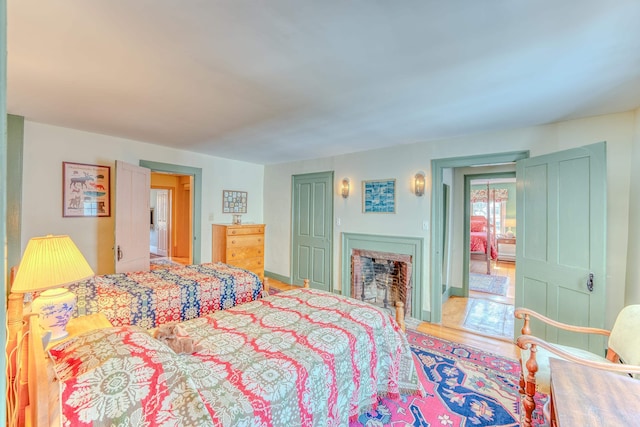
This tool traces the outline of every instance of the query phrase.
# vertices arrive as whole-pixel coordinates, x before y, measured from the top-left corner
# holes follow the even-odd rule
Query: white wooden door
[[[516,305],[530,308],[555,320],[568,324],[604,328],[606,285],[606,167],[605,142],[586,146],[522,160],[517,162],[517,236]],[[602,355],[604,347],[602,337],[597,335],[583,336],[546,327],[537,321],[532,321],[532,333],[553,342],[584,348]],[[522,324],[516,321],[516,337]]]
[[[149,270],[149,264],[150,258],[149,254],[150,240],[149,232],[150,170],[120,161],[116,161],[115,224],[115,271],[119,273],[133,271]]]
[[[170,192],[166,189],[157,190],[156,199],[157,229],[158,237],[157,254],[163,256],[170,256],[170,237],[168,228],[170,207]]]

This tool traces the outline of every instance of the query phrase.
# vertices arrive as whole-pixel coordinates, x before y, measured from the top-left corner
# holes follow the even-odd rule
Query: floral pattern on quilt
[[[320,291],[303,289],[285,292],[182,323],[185,329],[203,348],[192,355],[178,355],[141,329],[134,327],[119,327],[94,331],[69,340],[51,350],[60,383],[63,425],[73,426],[92,425],[311,426],[343,426],[363,412],[376,406],[378,396],[397,397],[401,394],[423,394],[407,340],[394,320],[383,310],[360,301]]]
[[[114,326],[135,325],[148,329],[170,322],[182,321],[203,316],[212,312],[229,308],[241,303],[252,301],[261,297],[263,288],[262,283],[257,275],[249,271],[221,263],[204,264],[183,266],[166,269],[115,274],[98,276],[69,286],[70,290],[76,294],[77,302],[75,317],[99,312],[103,313]]]

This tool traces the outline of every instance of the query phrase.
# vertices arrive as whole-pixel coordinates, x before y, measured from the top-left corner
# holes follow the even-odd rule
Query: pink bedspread
[[[473,253],[487,253],[487,234],[486,230],[481,232],[470,232],[470,251]],[[496,247],[495,242],[492,242],[491,247],[491,259],[496,260],[498,255]]]
[[[81,335],[51,350],[60,383],[63,425],[81,426],[87,425],[260,426],[347,426],[350,419],[375,406],[379,396],[397,397],[401,394],[423,394],[407,339],[388,313],[367,303],[322,291],[302,289],[288,291],[182,323],[187,332],[203,348],[192,355],[175,354],[163,343],[136,327],[107,328]]]

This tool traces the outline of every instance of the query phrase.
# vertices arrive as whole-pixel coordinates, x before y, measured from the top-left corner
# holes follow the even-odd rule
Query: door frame
[[[138,165],[151,169],[152,172],[163,172],[184,175],[189,175],[193,177],[193,189],[192,230],[192,264],[201,264],[201,225],[202,169],[198,168],[179,165],[145,160],[140,160]]]
[[[329,288],[332,293],[334,289],[334,273],[333,252],[334,240],[333,236],[334,206],[335,188],[334,175],[334,171],[326,171],[303,174],[296,174],[291,176],[291,234],[290,273],[290,283],[300,285],[304,284],[295,282],[296,273],[295,268],[295,252],[296,248],[295,243],[295,226],[294,222],[297,214],[296,209],[297,204],[295,202],[296,192],[295,187],[297,178],[328,178],[330,181],[330,197],[328,197],[327,203],[329,226],[328,235],[329,241],[328,248],[329,282]]]
[[[519,151],[450,158],[432,159],[431,164],[432,177],[431,214],[430,259],[430,282],[431,286],[430,311],[430,323],[440,323],[442,319],[442,269],[443,255],[442,250],[444,237],[443,224],[443,193],[442,189],[443,179],[443,170],[447,168],[454,168],[474,166],[488,166],[503,163],[510,163],[529,157],[529,150]],[[456,197],[452,193],[451,197]]]
[[[470,221],[471,217],[470,204],[470,189],[472,180],[479,179],[488,179],[513,178],[515,181],[516,175],[514,163],[514,170],[505,172],[491,172],[476,174],[468,174],[464,175],[464,208],[463,253],[463,262],[462,271],[463,283],[462,294],[465,298],[469,296],[470,253]]]

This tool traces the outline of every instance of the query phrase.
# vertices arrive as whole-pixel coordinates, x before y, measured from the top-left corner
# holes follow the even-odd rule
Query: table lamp
[[[12,293],[23,293],[42,291],[37,298],[33,300],[31,308],[33,313],[38,313],[41,327],[52,332],[51,341],[62,339],[68,335],[65,328],[75,308],[76,298],[73,293],[61,287],[91,277],[94,273],[81,253],[68,235],[56,236],[49,235],[42,237],[35,237],[28,242],[11,289]]]
[[[505,225],[508,229],[507,233],[506,233],[509,238],[511,238],[515,235],[514,234],[511,228],[516,226],[516,219],[514,218],[510,218],[505,220]]]

